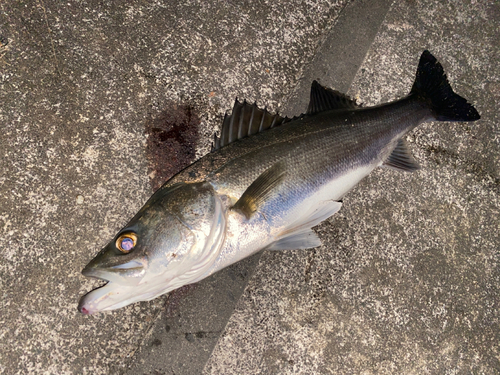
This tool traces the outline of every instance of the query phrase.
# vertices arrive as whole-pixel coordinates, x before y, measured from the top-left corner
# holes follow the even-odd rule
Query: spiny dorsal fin
[[[226,114],[222,126],[220,138],[214,135],[214,143],[212,148],[212,152],[217,150],[235,141],[246,137],[281,125],[290,119],[282,117],[278,114],[272,114],[265,109],[260,109],[254,102],[253,106],[245,101],[241,103],[236,99],[231,115]]]
[[[233,209],[241,211],[248,219],[257,211],[259,207],[266,199],[275,187],[282,181],[285,176],[285,167],[283,162],[278,162],[261,174],[245,191],[232,208]]]
[[[400,138],[394,150],[388,158],[383,165],[402,171],[412,172],[420,168],[418,164],[413,157],[410,152],[407,145],[406,141]]]
[[[344,94],[323,86],[314,80],[311,86],[310,99],[309,108],[308,106],[307,114],[314,114],[325,111],[339,109],[351,109],[360,108],[361,106],[356,104],[356,101]]]

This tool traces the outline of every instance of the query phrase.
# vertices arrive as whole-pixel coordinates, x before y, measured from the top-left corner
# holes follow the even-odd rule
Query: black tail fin
[[[463,98],[457,94],[453,92],[441,65],[431,53],[427,50],[422,53],[417,70],[416,79],[412,88],[411,92],[429,103],[437,121],[474,121],[480,119],[480,116],[476,109]]]

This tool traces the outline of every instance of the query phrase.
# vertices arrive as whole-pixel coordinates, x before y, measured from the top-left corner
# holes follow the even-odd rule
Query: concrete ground
[[[316,2],[299,0],[265,2],[143,1],[116,2],[35,0],[32,2],[0,2],[0,229],[0,373],[5,374],[492,374],[500,373],[499,287],[500,209],[500,38],[500,5],[494,1],[410,1],[366,0]],[[262,252],[202,281],[150,302],[139,303],[114,312],[83,317],[76,309],[79,297],[100,283],[82,277],[80,270],[137,210],[159,183],[209,150],[213,134],[236,96],[290,115],[305,111],[309,86],[312,78],[349,94],[369,106],[404,96],[411,86],[419,54],[427,48],[440,60],[455,91],[475,104],[483,119],[475,123],[426,123],[407,137],[422,168],[413,174],[378,169],[346,196],[342,210],[317,228],[324,245],[309,251]],[[156,143],[151,128],[161,128],[166,137]]]

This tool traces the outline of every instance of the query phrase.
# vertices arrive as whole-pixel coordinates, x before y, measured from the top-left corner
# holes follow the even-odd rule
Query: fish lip
[[[92,315],[103,311],[110,310],[108,309],[114,305],[112,304],[103,308],[99,308],[99,303],[102,303],[102,300],[106,300],[109,294],[113,292],[113,286],[111,281],[101,286],[91,290],[81,297],[79,301],[77,309],[81,313],[85,315]],[[99,295],[103,291],[108,293],[106,293]],[[111,289],[108,291],[106,290]]]
[[[88,277],[90,277],[99,279],[101,278],[93,275],[94,268],[88,266],[88,265],[86,266],[85,266],[81,272],[83,276]]]
[[[134,270],[143,269],[144,267],[144,263],[140,261],[135,260],[131,260],[131,261],[113,266],[109,267],[112,269],[119,270]]]
[[[86,266],[81,272],[83,276],[96,279],[101,280],[108,282],[110,281],[109,278],[104,277],[103,272],[105,272],[105,271],[101,269],[97,269],[90,267]]]
[[[78,309],[79,312],[85,315],[89,315],[93,314],[93,311],[84,306],[87,305],[87,297],[96,290],[97,290],[106,286],[108,283],[105,284],[88,292],[80,298],[77,309]]]
[[[138,261],[133,260],[126,263],[108,267],[106,268],[98,268],[90,266],[90,264],[85,267],[81,272],[84,276],[102,280],[110,281],[110,277],[106,275],[112,275],[121,271],[128,271],[141,270],[145,268],[144,264]]]
[[[85,315],[91,315],[102,312],[115,310],[139,301],[148,300],[164,293],[165,287],[160,284],[153,284],[154,288],[154,292],[152,295],[149,290],[151,285],[147,283],[141,287],[133,286],[124,286],[112,281],[107,283],[84,294],[80,299],[77,308],[79,312]]]
[[[84,269],[81,272],[83,276],[105,281],[110,282],[116,282],[119,284],[129,284],[125,281],[135,280],[134,284],[138,283],[146,271],[147,267],[147,260],[143,258],[144,259],[134,259],[127,262],[113,265],[101,266],[98,265],[93,261],[86,265]]]

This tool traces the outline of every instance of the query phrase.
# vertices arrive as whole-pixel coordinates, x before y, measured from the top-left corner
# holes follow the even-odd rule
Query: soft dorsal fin
[[[277,114],[272,114],[265,109],[260,108],[255,104],[250,104],[245,101],[242,103],[236,99],[231,115],[226,114],[222,126],[220,137],[214,136],[214,143],[212,148],[212,152],[217,150],[235,141],[271,128],[279,126],[290,120]]]
[[[314,80],[311,86],[310,99],[309,108],[308,106],[307,114],[314,114],[325,111],[339,109],[354,109],[362,107],[356,104],[356,101],[352,99],[348,96],[335,90],[323,86]]]
[[[406,141],[403,139],[399,139],[397,144],[394,150],[388,158],[383,164],[388,167],[401,171],[412,172],[420,168],[417,162],[416,162],[408,148]]]

